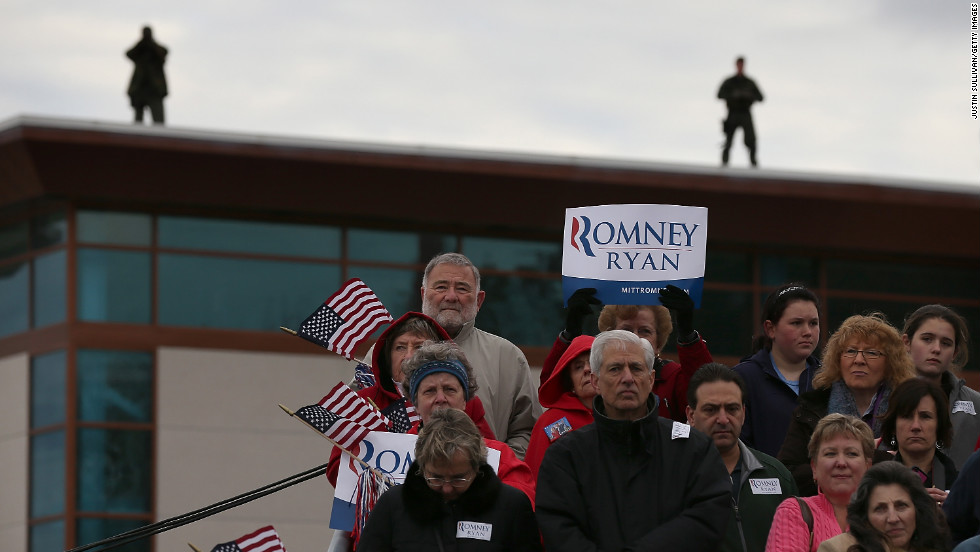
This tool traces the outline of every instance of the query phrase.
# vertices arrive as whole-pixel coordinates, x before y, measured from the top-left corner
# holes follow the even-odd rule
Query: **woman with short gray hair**
[[[452,408],[441,408],[433,412],[420,432],[415,448],[415,458],[402,485],[396,486],[382,496],[371,513],[357,546],[357,550],[380,551],[485,550],[515,552],[542,550],[537,524],[530,500],[525,494],[502,483],[486,460],[487,450],[482,437],[474,424],[462,411]]]

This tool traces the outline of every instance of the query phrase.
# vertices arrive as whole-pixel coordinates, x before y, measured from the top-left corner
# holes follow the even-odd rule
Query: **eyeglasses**
[[[449,485],[454,488],[461,488],[466,486],[474,477],[464,478],[459,478],[449,479],[449,480],[437,477],[423,477],[428,485],[433,488],[441,488],[445,485]]]
[[[851,348],[847,348],[842,354],[843,357],[852,358],[856,358],[859,353],[863,355],[866,360],[875,360],[885,356],[884,352],[874,349],[862,350]]]

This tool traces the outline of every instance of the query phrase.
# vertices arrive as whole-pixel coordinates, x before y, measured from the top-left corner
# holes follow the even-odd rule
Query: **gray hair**
[[[478,269],[466,256],[460,253],[450,252],[437,255],[430,260],[424,271],[422,283],[424,289],[427,285],[429,276],[432,270],[438,265],[443,264],[447,264],[471,268],[475,281],[475,291],[477,294],[480,290],[481,277]]]
[[[462,451],[475,471],[487,461],[487,449],[484,439],[474,423],[463,411],[449,408],[435,410],[426,424],[420,429],[415,448],[415,459],[421,471],[428,464],[435,461],[450,462],[457,453]]]
[[[468,381],[465,391],[468,397],[473,398],[478,387],[473,367],[468,361],[460,348],[454,341],[426,341],[402,366],[404,378],[401,384],[403,392],[415,404],[418,398],[411,393],[412,373],[433,361],[456,361],[462,364],[465,370]]]
[[[604,350],[608,344],[617,343],[622,350],[626,349],[627,344],[632,344],[640,346],[643,350],[645,363],[648,369],[652,371],[655,365],[656,356],[652,346],[647,340],[642,338],[631,332],[623,330],[611,330],[600,333],[596,338],[592,345],[590,356],[590,365],[595,374],[600,374],[602,365],[604,358]]]

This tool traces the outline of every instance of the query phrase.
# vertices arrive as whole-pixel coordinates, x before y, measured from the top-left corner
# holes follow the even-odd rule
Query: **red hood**
[[[572,340],[568,348],[562,355],[558,361],[554,370],[547,380],[543,383],[539,389],[539,400],[542,406],[547,407],[553,406],[559,399],[559,398],[570,390],[564,387],[562,380],[562,375],[570,364],[573,359],[584,352],[590,351],[595,338],[593,336],[583,335],[577,337]]]
[[[407,312],[388,326],[385,330],[379,337],[373,348],[372,361],[371,367],[375,377],[376,383],[388,392],[397,393],[393,385],[390,362],[389,358],[384,358],[382,353],[389,336],[401,323],[410,318],[421,318],[429,322],[434,327],[443,340],[451,340],[449,334],[436,321],[424,314],[417,312]]]

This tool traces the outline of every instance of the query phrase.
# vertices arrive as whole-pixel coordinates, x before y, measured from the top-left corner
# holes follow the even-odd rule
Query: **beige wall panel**
[[[27,550],[28,476],[29,372],[29,355],[18,354],[0,359],[0,468],[0,541],[2,549]]]
[[[257,488],[325,463],[331,450],[331,444],[297,420],[284,413],[276,404],[281,403],[293,409],[317,402],[336,382],[349,380],[354,365],[329,352],[318,353],[312,344],[309,356],[169,348],[158,350],[158,388],[157,519],[166,519]],[[266,497],[157,536],[157,550],[180,550],[188,541],[207,551],[217,543],[231,540],[265,525],[274,525],[288,548],[294,550],[325,550],[333,531],[327,528],[334,489],[322,476]]]

